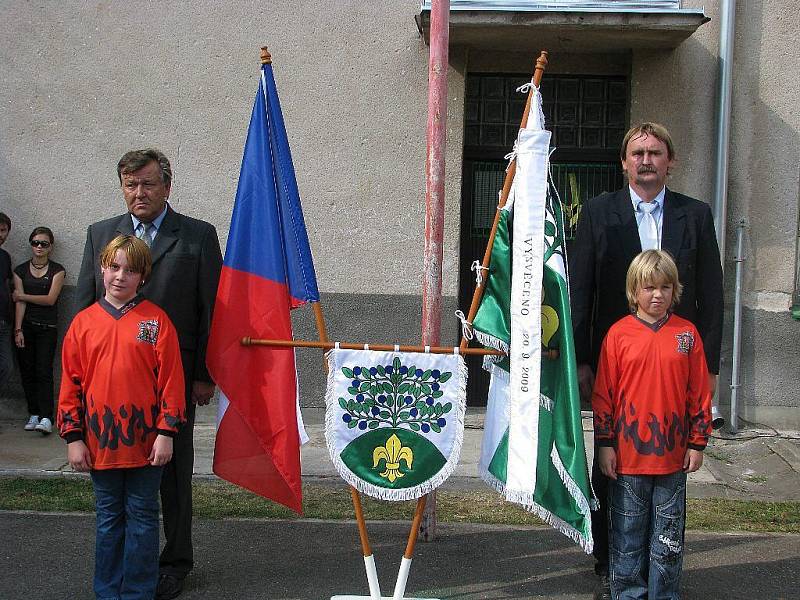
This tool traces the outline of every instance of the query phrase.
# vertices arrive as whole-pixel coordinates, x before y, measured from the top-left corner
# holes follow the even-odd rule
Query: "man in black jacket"
[[[187,421],[174,440],[173,458],[164,468],[161,487],[162,510],[166,543],[160,557],[160,577],[155,599],[166,600],[178,596],[182,591],[184,579],[193,567],[193,551],[191,537],[192,507],[191,484],[193,469],[193,428],[196,405],[206,405],[212,397],[215,386],[206,368],[205,359],[212,314],[222,263],[222,257],[216,230],[211,224],[175,212],[167,202],[171,189],[172,170],[168,160],[158,149],[128,151],[119,161],[117,171],[128,212],[89,226],[76,292],[77,309],[83,309],[96,301],[104,292],[98,254],[111,239],[122,234],[136,235],[150,245],[153,263],[151,275],[141,291],[144,296],[162,308],[173,322],[178,333],[186,385]]]
[[[683,290],[681,301],[674,312],[694,323],[703,339],[712,390],[716,387],[721,343],[723,308],[723,281],[719,250],[710,207],[703,202],[669,190],[665,184],[675,160],[674,146],[667,128],[655,123],[643,123],[628,130],[622,142],[620,158],[629,185],[613,193],[605,193],[589,200],[582,209],[569,262],[571,305],[581,397],[590,398],[601,344],[611,325],[630,312],[625,292],[626,272],[633,258],[644,249],[658,248],[668,251],[676,261]],[[592,471],[592,483],[601,505],[600,511],[594,513],[592,525],[595,546],[596,572],[602,577],[594,598],[611,598],[607,580],[608,558],[607,507],[606,502],[608,479],[598,470],[596,456]]]

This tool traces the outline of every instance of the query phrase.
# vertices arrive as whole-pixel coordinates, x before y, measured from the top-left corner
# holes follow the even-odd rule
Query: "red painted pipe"
[[[449,0],[433,0],[431,9],[427,140],[426,169],[426,207],[423,274],[422,345],[439,345],[441,328],[442,273],[443,249],[445,164],[447,106],[447,80],[449,33]]]
[[[426,171],[426,206],[422,298],[422,345],[439,345],[441,332],[442,275],[444,216],[445,159],[447,112],[447,79],[449,40],[449,0],[433,0],[431,8],[430,36]],[[424,541],[431,541],[435,538],[436,520],[436,497],[433,491],[428,495],[426,504],[424,498],[419,499],[424,509],[419,532]]]

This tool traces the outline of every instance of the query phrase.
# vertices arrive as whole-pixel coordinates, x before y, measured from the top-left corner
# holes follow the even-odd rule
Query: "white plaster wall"
[[[737,6],[737,42],[734,65],[737,75],[734,82],[732,137],[739,142],[732,148],[731,181],[732,210],[729,216],[728,243],[733,253],[735,246],[735,226],[743,218],[747,226],[746,247],[746,286],[749,304],[755,308],[770,310],[766,299],[782,293],[784,311],[788,307],[794,279],[795,245],[799,191],[800,159],[800,84],[797,76],[800,51],[795,40],[800,26],[800,2],[793,0],[756,0]]]
[[[114,171],[117,159],[128,149],[155,145],[170,157],[175,175],[171,200],[176,210],[206,219],[217,226],[224,245],[257,81],[259,46],[269,45],[293,154],[321,291],[420,294],[424,220],[424,176],[428,49],[419,36],[413,19],[419,0],[353,1],[224,1],[162,2],[128,1],[22,2],[0,1],[0,60],[3,76],[0,97],[0,207],[15,223],[7,248],[17,262],[28,256],[27,235],[34,225],[50,225],[57,235],[57,260],[66,264],[69,285],[75,282],[87,225],[125,210]],[[459,191],[463,108],[463,73],[451,67],[448,130],[444,294],[455,295],[457,283]]]
[[[798,373],[797,337],[800,326],[789,314],[794,277],[800,166],[800,83],[796,74],[800,53],[795,37],[800,26],[800,3],[796,0],[751,0],[736,3],[732,109],[727,221],[724,260],[726,279],[726,307],[719,389],[722,402],[729,402],[732,382],[732,340],[737,226],[742,219],[746,224],[741,345],[739,412],[743,418],[785,428],[796,426]],[[672,52],[637,52],[633,53],[631,121],[656,120],[668,125],[675,139],[679,162],[669,186],[711,203],[714,190],[715,131],[720,24],[719,3],[687,0],[683,6],[703,7],[712,20]]]
[[[746,302],[753,308],[775,311],[776,302],[787,312],[793,285],[800,167],[800,110],[800,86],[796,66],[800,60],[800,49],[796,43],[796,34],[800,25],[800,3],[796,0],[756,0],[736,3],[735,42],[729,180],[729,198],[726,237],[725,269],[733,275],[737,225],[742,218],[747,224]],[[633,53],[631,121],[655,120],[666,124],[675,138],[679,161],[669,186],[711,203],[714,191],[715,119],[716,114],[720,17],[719,3],[686,0],[683,7],[703,7],[712,20],[674,51],[637,51]]]

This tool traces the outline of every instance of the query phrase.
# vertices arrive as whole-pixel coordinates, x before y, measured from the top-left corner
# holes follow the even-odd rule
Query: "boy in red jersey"
[[[77,471],[91,472],[96,499],[96,555],[94,585],[96,598],[153,599],[158,579],[159,509],[158,497],[162,468],[172,458],[173,438],[185,418],[184,380],[177,334],[165,312],[137,293],[152,269],[148,246],[135,236],[117,236],[103,249],[100,258],[105,294],[99,301],[76,315],[64,339],[62,355],[63,369],[57,420],[61,437],[67,442],[69,464]]]
[[[688,321],[670,312],[682,294],[677,267],[667,252],[649,249],[634,258],[627,272],[626,292],[632,313],[612,326],[603,342],[593,394],[595,442],[600,447],[598,456],[601,472],[612,480],[609,490],[609,571],[612,595],[615,600],[644,599],[679,599],[684,540],[686,475],[700,468],[711,427],[711,400],[707,382],[707,368],[701,339],[695,327]]]

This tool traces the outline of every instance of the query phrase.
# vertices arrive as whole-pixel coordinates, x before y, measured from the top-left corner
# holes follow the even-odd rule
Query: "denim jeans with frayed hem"
[[[161,479],[162,467],[146,467],[123,469],[93,470],[91,474],[96,498],[96,542],[94,588],[97,600],[153,600],[158,580],[159,512],[158,493]]]
[[[667,475],[618,475],[618,479],[610,481],[609,492],[610,581],[613,599],[618,600],[679,600],[684,540],[686,495],[686,473],[680,472]]]

